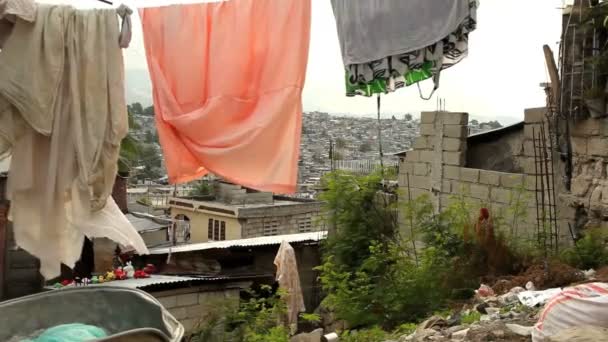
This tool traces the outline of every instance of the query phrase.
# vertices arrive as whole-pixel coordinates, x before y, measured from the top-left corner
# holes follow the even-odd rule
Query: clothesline
[[[74,1],[72,6],[36,6],[33,0],[8,0],[12,6],[0,9],[21,19],[9,25],[0,60],[0,136],[0,154],[13,153],[8,192],[16,243],[42,261],[40,272],[48,279],[57,275],[60,263],[71,266],[78,260],[84,237],[106,237],[124,246],[133,246],[140,255],[148,253],[144,241],[110,197],[117,172],[120,143],[128,131],[122,53],[131,38],[130,8],[139,9],[146,57],[154,93],[155,121],[170,183],[181,183],[200,178],[210,172],[241,186],[278,193],[294,193],[297,187],[302,115],[302,99],[310,38],[311,0],[231,0],[227,1],[181,0],[177,6],[167,6],[170,0],[120,0]],[[475,29],[476,0],[384,0],[376,7],[367,0],[331,0],[336,19],[346,75],[345,89],[348,96],[386,94],[432,77],[437,88],[439,72],[465,58],[468,48],[468,33]],[[122,3],[116,10],[79,11],[75,8],[100,3],[113,6]],[[106,62],[99,68],[90,68],[90,55],[102,56]],[[31,5],[26,8],[13,5],[24,1]],[[123,17],[120,32],[116,13]],[[56,20],[61,14],[70,20]],[[266,23],[258,18],[274,18]],[[58,0],[39,0],[48,3]]]

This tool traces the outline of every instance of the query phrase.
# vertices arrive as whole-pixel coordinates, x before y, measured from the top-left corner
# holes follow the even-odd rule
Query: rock
[[[500,313],[500,309],[495,307],[489,307],[485,309],[487,314],[492,316],[494,315],[498,315]]]
[[[509,305],[515,303],[519,301],[517,294],[518,293],[513,293],[509,292],[505,294],[498,297],[498,300],[501,305]]]
[[[509,330],[518,335],[523,336],[531,336],[531,333],[533,329],[533,327],[522,326],[517,324],[506,324],[506,326]]]
[[[457,314],[452,315],[446,320],[447,326],[452,327],[461,324],[461,319],[462,317],[460,312],[456,313]]]
[[[482,315],[480,318],[480,322],[487,322],[492,320],[490,316],[491,315]]]
[[[399,340],[399,342],[405,342],[414,341],[414,339],[416,335],[416,333],[412,333],[408,335],[402,335]]]
[[[319,328],[309,333],[302,333],[294,336],[290,338],[290,342],[321,342],[321,339],[323,335],[323,329]]]
[[[493,330],[492,333],[493,336],[497,338],[503,338],[505,335],[505,331],[503,330]]]
[[[498,298],[499,297],[491,296],[493,297],[488,297],[484,299],[484,302],[490,305],[491,306],[496,306],[500,305]]]
[[[456,333],[452,333],[451,338],[454,340],[465,340],[469,331],[470,331],[470,328],[469,328],[454,332]]]
[[[447,335],[450,335],[456,332],[466,329],[468,327],[461,325],[457,325],[459,326],[454,326],[447,329],[446,332]]]
[[[446,320],[439,316],[432,316],[432,317],[428,319],[421,324],[419,326],[417,330],[422,330],[429,329],[446,327],[448,324]]]
[[[411,341],[424,341],[438,334],[437,330],[431,329],[421,329],[415,333],[414,339]]]
[[[564,330],[548,338],[546,342],[608,342],[608,329],[606,328],[590,326],[581,326]]]

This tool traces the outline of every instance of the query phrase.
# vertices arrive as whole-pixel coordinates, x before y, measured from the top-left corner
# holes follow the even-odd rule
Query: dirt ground
[[[578,270],[568,265],[556,261],[548,262],[547,268],[543,263],[533,264],[520,274],[515,276],[508,276],[498,277],[491,286],[497,295],[504,294],[514,287],[518,286],[523,287],[531,280],[537,290],[541,290],[551,288],[567,286],[584,280],[584,275]],[[606,267],[603,274],[608,280],[608,267]]]

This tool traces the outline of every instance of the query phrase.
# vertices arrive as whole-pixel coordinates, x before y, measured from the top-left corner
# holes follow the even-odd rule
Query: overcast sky
[[[544,106],[544,93],[539,84],[548,80],[542,49],[542,44],[549,44],[556,55],[561,27],[561,12],[562,0],[482,0],[478,12],[478,29],[470,34],[469,56],[459,64],[442,73],[440,87],[435,96],[429,101],[420,100],[416,86],[399,90],[395,93],[383,96],[383,113],[402,113],[436,109],[436,96],[446,99],[446,110],[470,112],[471,116],[483,119],[498,119],[504,123],[522,120],[524,108]],[[349,98],[344,96],[344,73],[332,9],[329,0],[312,0],[313,5],[311,42],[306,82],[303,95],[304,110],[309,111],[316,110],[357,115],[375,114],[375,98]],[[140,23],[138,18],[134,18],[134,32],[131,47],[125,51],[126,67],[132,69],[147,69]],[[128,0],[122,2],[134,7],[189,2],[204,2],[195,0]],[[69,3],[74,5],[103,7],[106,6],[94,0],[41,0],[50,3]],[[424,90],[430,90],[432,83],[428,81],[422,85]]]

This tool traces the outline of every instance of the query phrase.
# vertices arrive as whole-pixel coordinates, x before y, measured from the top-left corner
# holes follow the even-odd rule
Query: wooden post
[[[543,45],[543,49],[545,57],[545,60],[547,67],[551,83],[552,97],[553,97],[551,105],[554,108],[559,108],[560,100],[560,91],[561,87],[560,82],[558,70],[556,65],[552,51],[548,45]]]

